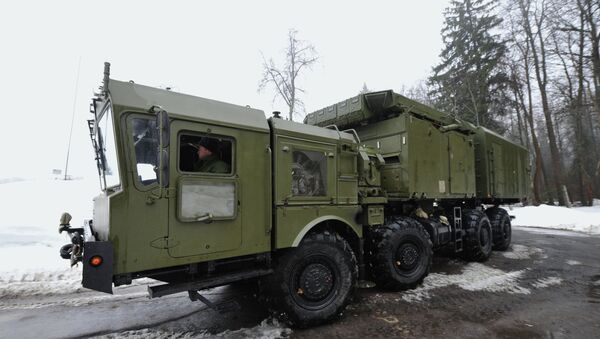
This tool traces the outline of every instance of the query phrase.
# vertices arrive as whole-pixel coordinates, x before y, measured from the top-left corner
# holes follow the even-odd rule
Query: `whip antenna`
[[[76,105],[77,100],[78,88],[79,78],[80,74],[81,56],[79,58],[77,73],[76,83],[73,103],[72,114],[72,118],[69,137],[67,153],[66,160],[65,171],[64,176],[64,180],[68,180],[67,174],[69,159],[71,142],[74,122]]]

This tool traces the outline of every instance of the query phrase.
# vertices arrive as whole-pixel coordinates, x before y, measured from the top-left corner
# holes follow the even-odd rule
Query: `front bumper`
[[[67,213],[64,213],[61,217],[61,222],[59,228],[59,233],[67,232],[71,239],[71,244],[64,245],[60,250],[60,256],[64,259],[70,260],[72,266],[76,265],[79,261],[83,263],[83,276],[82,285],[86,288],[92,289],[98,291],[112,294],[113,272],[114,255],[112,242],[106,241],[95,241],[97,238],[92,229],[91,225],[91,221],[86,221],[83,228],[71,228],[69,223],[72,217]]]

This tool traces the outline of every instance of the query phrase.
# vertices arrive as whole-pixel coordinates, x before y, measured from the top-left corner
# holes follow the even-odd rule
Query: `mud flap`
[[[105,241],[97,241],[93,242],[84,242],[83,261],[83,279],[82,283],[83,287],[98,291],[112,294],[113,264],[113,247],[111,242]],[[96,267],[91,266],[90,261],[93,256],[100,256],[102,259],[102,263],[100,266]]]

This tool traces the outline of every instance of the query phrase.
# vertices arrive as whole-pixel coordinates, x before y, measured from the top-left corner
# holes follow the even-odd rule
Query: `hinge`
[[[149,192],[146,196],[146,204],[151,205],[157,200],[159,199],[166,198],[172,198],[176,196],[176,188],[158,188]]]
[[[163,189],[163,197],[166,198],[172,198],[176,197],[176,188],[165,188],[167,189]]]
[[[162,237],[154,240],[150,243],[151,247],[159,249],[167,249],[172,248],[178,245],[179,243],[180,242],[171,240],[167,237]]]

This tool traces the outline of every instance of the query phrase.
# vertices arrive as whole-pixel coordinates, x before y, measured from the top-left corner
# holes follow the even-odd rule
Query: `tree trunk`
[[[524,21],[524,27],[531,50],[534,61],[534,68],[542,102],[542,107],[545,119],[551,156],[551,160],[554,177],[554,183],[555,193],[558,197],[559,204],[564,206],[567,202],[563,190],[563,180],[560,155],[557,145],[557,140],[553,124],[551,111],[549,105],[548,96],[546,87],[547,83],[546,53],[545,49],[543,29],[542,24],[545,18],[544,7],[539,17],[535,17],[537,31],[536,33],[539,43],[539,54],[538,49],[529,19],[529,9],[525,7],[524,0],[519,0],[521,11]]]
[[[597,19],[594,15],[595,11],[600,10],[600,6],[597,8],[593,8],[593,4],[597,4],[597,0],[584,0],[583,7],[579,2],[580,10],[583,12],[586,23],[589,27],[589,36],[591,44],[591,57],[592,69],[595,91],[593,99],[596,110],[598,121],[600,124],[600,32],[598,32],[598,24]]]

